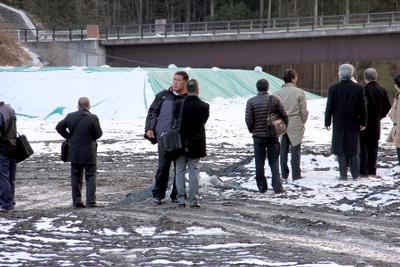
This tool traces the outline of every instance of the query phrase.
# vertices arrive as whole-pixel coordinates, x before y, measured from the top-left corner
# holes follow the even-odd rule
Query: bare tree
[[[214,19],[215,13],[215,0],[210,0],[210,18],[213,22]]]
[[[259,3],[260,9],[260,19],[263,19],[264,15],[264,0],[260,0],[260,5]]]
[[[318,22],[318,0],[314,0],[314,15],[313,13],[314,19],[314,25],[317,26]]]
[[[191,0],[186,0],[186,21],[188,24],[191,20]]]

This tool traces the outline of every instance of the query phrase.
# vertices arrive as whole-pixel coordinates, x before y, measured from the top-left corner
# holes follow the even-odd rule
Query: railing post
[[[70,27],[69,32],[69,40],[72,40],[72,30]]]
[[[118,25],[117,28],[117,39],[120,39],[120,30]]]
[[[287,23],[287,32],[289,32],[290,28],[290,21],[288,18]]]
[[[188,35],[191,36],[191,23],[189,23],[188,26]]]
[[[212,28],[212,32],[214,36],[216,32],[216,31],[215,27],[216,29],[215,21]]]
[[[168,24],[165,24],[164,35],[166,38],[167,36],[167,28]]]
[[[237,33],[239,36],[240,32],[240,24],[238,24]]]
[[[264,27],[265,25],[264,26],[265,21],[263,19],[261,22],[261,32],[264,33],[265,31]]]
[[[39,31],[36,27],[36,42],[40,41],[39,40]]]
[[[83,28],[81,26],[81,40],[83,40]]]
[[[143,26],[144,25],[140,24],[140,36],[142,39],[144,35],[143,30]]]
[[[109,26],[106,26],[106,30],[105,28],[106,34],[105,32],[106,36],[105,35],[106,39],[107,40],[108,40],[109,30]]]
[[[26,43],[27,41],[27,29],[24,29],[24,39]]]
[[[55,28],[53,28],[52,33],[52,40],[55,41]]]

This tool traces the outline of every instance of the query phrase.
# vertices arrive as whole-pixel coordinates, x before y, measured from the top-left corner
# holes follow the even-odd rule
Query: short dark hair
[[[265,79],[261,79],[257,81],[256,86],[258,91],[268,91],[269,87],[269,84],[267,80]]]
[[[189,78],[188,74],[184,71],[178,71],[173,75],[176,76],[174,75],[178,75],[182,76],[185,81],[188,81],[189,79]]]
[[[199,86],[198,81],[194,79],[189,79],[191,80],[187,81],[186,88],[187,88],[187,92],[190,94],[198,94],[199,92]]]
[[[288,68],[290,69],[285,69],[283,73],[283,78],[285,83],[290,83],[296,78],[297,74],[297,72],[293,69]]]
[[[400,73],[396,73],[398,74],[395,74],[394,79],[394,84],[398,86],[400,89]]]

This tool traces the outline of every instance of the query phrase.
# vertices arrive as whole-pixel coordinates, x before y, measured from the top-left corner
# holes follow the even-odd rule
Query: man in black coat
[[[376,176],[378,145],[380,137],[380,129],[381,127],[380,122],[387,114],[391,107],[390,101],[386,90],[377,83],[377,72],[374,68],[369,68],[364,71],[365,89],[365,93],[367,108],[367,126],[365,130],[361,132],[360,137],[361,144],[360,157],[360,175],[363,177],[372,176]]]
[[[96,207],[96,187],[97,165],[97,144],[96,140],[103,136],[98,117],[90,112],[91,105],[89,99],[86,97],[81,97],[78,102],[78,111],[69,114],[61,121],[57,124],[56,129],[59,134],[68,140],[69,148],[68,155],[68,159],[71,163],[71,181],[72,191],[73,207],[78,208],[82,208],[86,206],[82,203],[81,195],[83,171],[85,171],[86,185],[86,205],[89,207]]]
[[[15,155],[16,145],[17,130],[16,125],[16,116],[15,112],[11,106],[4,103],[5,102],[0,102],[0,212],[7,212],[15,209],[15,187],[16,165]]]
[[[360,152],[360,130],[364,130],[366,125],[366,109],[364,97],[363,87],[351,80],[354,73],[354,67],[349,64],[344,64],[339,67],[339,78],[340,82],[331,86],[328,91],[328,95],[325,114],[325,126],[329,131],[333,117],[332,153],[336,155],[338,160],[341,180],[347,180],[347,166],[350,165],[350,169],[353,179],[357,179],[360,174],[359,154]]]
[[[197,80],[192,79],[187,82],[187,89],[188,95],[184,101],[177,105],[177,110],[180,110],[180,105],[185,105],[182,107],[181,134],[184,150],[180,156],[176,160],[176,183],[178,194],[178,199],[179,207],[185,207],[186,190],[185,187],[185,177],[186,169],[188,166],[189,180],[189,197],[190,207],[200,207],[198,200],[199,174],[200,171],[199,166],[200,158],[206,156],[206,142],[205,123],[207,122],[209,115],[209,104],[202,101],[199,97],[199,88]]]
[[[149,140],[154,144],[157,143],[162,134],[164,134],[171,130],[174,120],[174,112],[176,109],[176,104],[181,101],[186,97],[186,83],[189,78],[186,72],[182,71],[177,71],[174,76],[173,85],[170,89],[159,92],[156,96],[148,111],[148,114],[146,118],[145,129],[145,138]],[[158,143],[158,168],[155,177],[155,183],[152,192],[154,204],[162,205],[162,200],[165,196],[168,185],[170,166],[171,166],[172,160],[166,157],[165,153]],[[173,188],[170,197],[173,202],[177,202],[177,192],[175,184],[175,179],[174,177]]]
[[[246,106],[245,120],[249,131],[252,135],[254,144],[254,149],[256,173],[256,181],[259,192],[264,193],[267,191],[268,187],[265,175],[265,161],[267,157],[271,171],[272,177],[272,186],[276,194],[284,193],[285,191],[282,186],[279,169],[279,163],[280,147],[279,138],[276,133],[275,129],[268,125],[268,114],[276,114],[288,125],[288,115],[279,97],[268,94],[269,84],[267,80],[262,79],[257,81],[256,85],[258,92],[258,94],[248,100]]]

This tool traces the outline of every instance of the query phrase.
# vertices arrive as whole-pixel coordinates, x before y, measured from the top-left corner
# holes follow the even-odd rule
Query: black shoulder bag
[[[21,135],[17,133],[16,143],[15,158],[17,163],[24,161],[26,159],[31,156],[34,152],[26,136],[25,135]]]
[[[69,140],[67,139],[63,141],[61,145],[61,154],[60,159],[64,162],[68,162],[69,146]],[[83,118],[85,116],[83,116],[72,126],[75,126],[71,128],[71,130],[74,129],[75,131],[75,127],[77,127]],[[70,133],[72,137],[72,130]]]
[[[182,118],[183,109],[185,101],[186,100],[182,100],[178,116],[179,117],[175,118],[174,123],[171,130],[168,132],[161,135],[159,140],[160,146],[164,153],[165,157],[171,160],[175,160],[177,158],[182,154],[183,150],[183,146],[182,139],[180,131]]]

